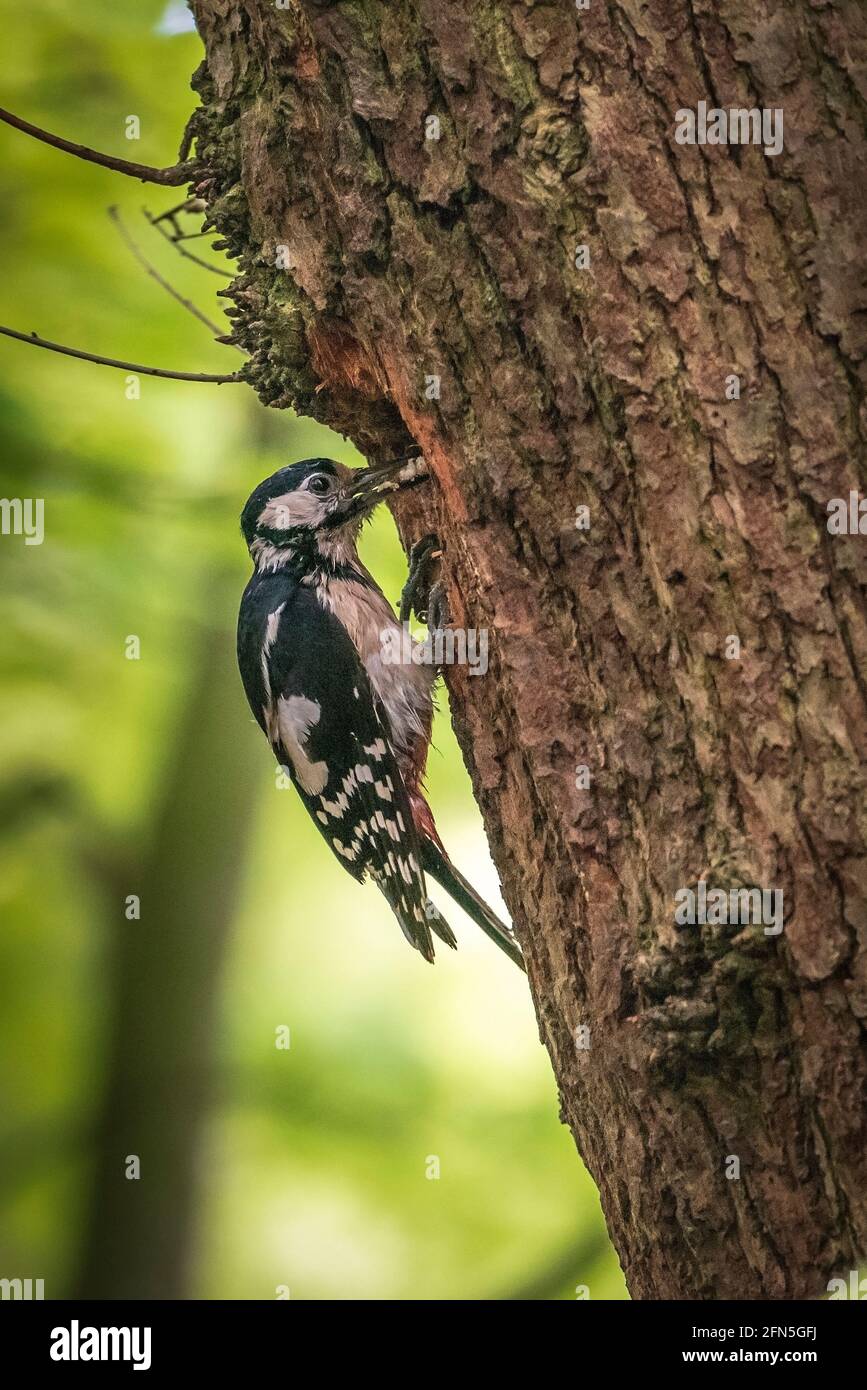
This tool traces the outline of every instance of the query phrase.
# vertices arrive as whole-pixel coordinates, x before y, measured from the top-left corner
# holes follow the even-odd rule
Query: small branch
[[[0,120],[21,131],[53,147],[82,159],[142,181],[167,186],[179,186],[189,182],[195,173],[195,165],[189,161],[162,169],[135,163],[102,153],[52,134],[26,121],[0,106]]]
[[[183,204],[181,209],[174,209],[154,217],[146,207],[142,209],[145,216],[153,227],[185,258],[197,265],[219,276],[225,281],[227,277],[227,272],[209,263],[190,252],[180,244],[179,230],[174,219],[176,212],[183,209]],[[169,220],[176,234],[172,235],[162,224],[164,218]]]
[[[127,229],[116,206],[110,206],[107,211],[122,239],[134,257],[149,276],[177,302],[210,330],[215,338],[219,338],[224,331],[192,302],[173,287],[147,259]]]
[[[178,231],[176,220],[179,213],[201,213],[207,211],[207,204],[204,199],[193,196],[185,199],[179,204],[173,206],[156,215],[147,214],[152,222],[156,224],[165,220],[171,220],[174,231]]]
[[[160,378],[219,384],[244,381],[241,373],[219,374],[189,373],[151,367],[90,353],[43,339],[34,332],[27,334],[0,325],[0,334],[27,343],[64,355],[137,374],[146,375]]]

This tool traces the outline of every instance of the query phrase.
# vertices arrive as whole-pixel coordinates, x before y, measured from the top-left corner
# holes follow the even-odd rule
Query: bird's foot
[[[450,625],[450,616],[446,591],[444,583],[438,578],[431,587],[428,597],[427,614],[427,623],[429,631],[434,632],[441,631]]]
[[[402,624],[409,623],[412,612],[432,630],[444,626],[448,621],[445,588],[437,576],[438,564],[443,552],[438,537],[431,532],[412,546],[409,557],[409,573],[401,595],[400,606],[400,620]]]

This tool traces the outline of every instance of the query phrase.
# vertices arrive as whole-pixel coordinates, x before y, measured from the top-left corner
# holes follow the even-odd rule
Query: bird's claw
[[[442,557],[443,552],[437,535],[430,533],[422,538],[412,546],[409,556],[409,573],[400,598],[400,620],[402,624],[408,623],[413,612],[430,627],[439,627],[445,612],[445,592],[443,586],[434,576],[437,561]]]

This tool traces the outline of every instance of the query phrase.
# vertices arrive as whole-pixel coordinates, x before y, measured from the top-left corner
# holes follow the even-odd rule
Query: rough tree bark
[[[439,480],[415,523],[440,531],[453,622],[491,632],[489,678],[448,673],[454,719],[529,967],[533,997],[574,1138],[595,1179],[633,1297],[810,1297],[866,1253],[865,1106],[867,991],[864,537],[828,534],[826,504],[857,489],[864,453],[865,276],[857,240],[867,222],[865,17],[856,0],[592,0],[583,12],[570,0],[345,0],[191,0],[208,56],[193,81],[202,103],[190,124],[210,218],[242,269],[231,290],[236,341],[252,354],[247,375],[263,400],[325,419],[377,458],[417,440]],[[759,926],[676,925],[675,893],[702,880],[719,887],[782,888],[786,928],[772,937]],[[714,105],[784,109],[784,151],[677,144],[675,112]],[[578,506],[589,507],[589,530],[575,527]],[[589,247],[589,269],[576,266],[577,246]]]

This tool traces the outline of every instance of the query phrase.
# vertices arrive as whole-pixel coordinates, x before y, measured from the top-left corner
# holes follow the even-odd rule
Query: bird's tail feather
[[[440,884],[485,934],[491,938],[520,969],[526,970],[521,949],[511,930],[502,922],[451,862],[443,849],[425,835],[421,838],[422,864],[424,871]]]
[[[425,908],[426,918],[432,931],[446,944],[452,948],[457,949],[457,940],[449,925],[431,899],[428,899]]]
[[[457,940],[448,923],[430,898],[425,901],[425,916],[423,922],[417,922],[408,909],[405,903],[385,893],[406,939],[429,963],[434,963],[435,955],[431,932],[452,949],[457,949]],[[382,881],[378,884],[382,890]]]

